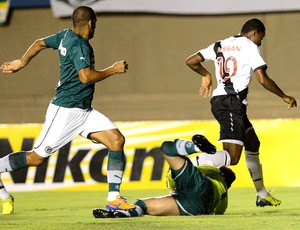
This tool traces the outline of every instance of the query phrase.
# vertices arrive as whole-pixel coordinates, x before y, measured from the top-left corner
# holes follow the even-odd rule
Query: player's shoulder
[[[246,37],[245,36],[235,35],[236,36],[231,36],[227,38],[222,40],[221,42],[226,43],[234,43],[244,45],[251,45],[249,46],[256,45],[253,42]]]
[[[250,48],[257,48],[257,45],[249,39],[247,37],[243,36],[238,36],[236,37],[237,41],[238,42],[244,45],[244,46],[248,46]]]
[[[72,30],[70,28],[66,28],[64,29],[63,29],[56,34],[59,36],[64,37]]]
[[[88,41],[81,36],[74,32],[70,29],[66,29],[64,32],[64,37],[67,38],[68,42],[69,45],[72,46],[76,46],[74,47],[81,46],[86,46],[88,45]]]

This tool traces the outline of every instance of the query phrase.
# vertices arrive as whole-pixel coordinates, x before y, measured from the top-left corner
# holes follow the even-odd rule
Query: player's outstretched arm
[[[31,60],[34,57],[42,50],[48,47],[46,45],[43,40],[44,39],[38,39],[31,45],[22,57],[21,59],[13,60],[15,61],[5,62],[0,66],[0,70],[1,69],[3,73],[14,73],[20,70],[26,66]]]
[[[206,99],[206,97],[210,97],[212,94],[212,86],[213,88],[211,74],[202,66],[201,62],[205,61],[204,60],[198,53],[195,53],[187,58],[185,63],[194,71],[200,75],[201,77],[202,75],[202,82],[199,90],[199,94],[202,96],[203,95]]]
[[[91,83],[95,83],[103,80],[115,74],[118,74],[125,73],[128,68],[128,63],[127,65],[126,61],[122,60],[123,61],[118,61],[116,62],[112,65],[104,69],[100,70],[96,70],[90,67],[85,68],[78,71],[78,74],[81,82],[85,84]]]
[[[292,108],[293,107],[297,107],[297,102],[295,98],[291,96],[286,95],[279,87],[267,74],[265,69],[259,69],[255,71],[256,76],[260,84],[266,89],[278,96],[282,98],[284,102],[288,104],[288,109]]]

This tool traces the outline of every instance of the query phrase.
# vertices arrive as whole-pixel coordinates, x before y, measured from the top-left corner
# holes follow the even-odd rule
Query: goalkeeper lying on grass
[[[110,211],[97,208],[92,211],[95,218],[109,218],[134,217],[146,215],[159,216],[197,215],[208,214],[224,214],[227,208],[228,202],[227,190],[228,190],[235,179],[235,175],[232,170],[224,166],[218,168],[213,166],[194,166],[187,156],[178,155],[178,152],[174,150],[177,140],[173,141],[166,141],[162,144],[161,149],[164,158],[168,163],[170,167],[170,170],[167,177],[167,186],[171,189],[171,193],[165,196],[140,199],[134,202],[136,208],[129,210],[120,210]]]

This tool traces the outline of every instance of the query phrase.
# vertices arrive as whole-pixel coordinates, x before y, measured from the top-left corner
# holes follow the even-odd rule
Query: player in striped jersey
[[[259,47],[265,35],[265,25],[258,19],[254,18],[247,21],[243,26],[239,35],[233,36],[219,41],[212,44],[206,48],[200,50],[187,58],[186,63],[190,68],[202,77],[202,83],[200,89],[200,95],[207,97],[212,95],[211,102],[212,113],[220,125],[220,137],[219,141],[223,143],[223,150],[219,150],[214,154],[199,154],[199,164],[209,164],[217,166],[224,165],[236,165],[239,161],[244,146],[246,162],[248,168],[257,192],[256,206],[276,205],[280,205],[281,201],[270,195],[264,186],[262,168],[259,157],[259,150],[260,142],[250,121],[247,116],[247,101],[248,87],[252,77],[253,71],[258,81],[263,87],[281,98],[284,102],[288,104],[288,108],[296,107],[297,103],[294,97],[286,95],[274,81],[267,74],[267,66],[260,53]],[[202,62],[211,60],[214,62],[217,87],[213,90],[211,73],[202,65]],[[195,136],[193,139],[195,143],[200,144],[202,140]]]

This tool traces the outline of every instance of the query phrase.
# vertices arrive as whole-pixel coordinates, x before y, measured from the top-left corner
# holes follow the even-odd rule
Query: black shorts
[[[246,111],[246,107],[236,95],[223,95],[219,96],[214,96],[211,100],[211,110],[214,116],[220,125],[220,137],[219,139],[221,142],[225,140],[229,142],[238,144],[243,145],[245,140],[245,133],[248,128],[253,126],[252,125],[247,116]]]

